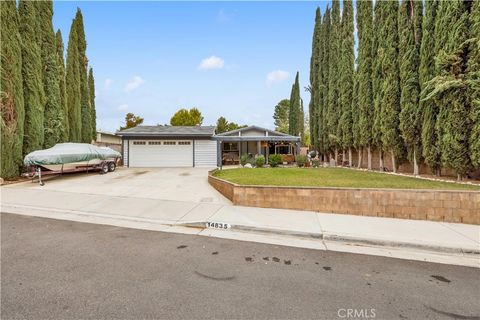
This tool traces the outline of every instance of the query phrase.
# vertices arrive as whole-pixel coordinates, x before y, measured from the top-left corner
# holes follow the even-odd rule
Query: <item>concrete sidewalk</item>
[[[342,251],[452,264],[456,264],[480,267],[480,227],[473,225],[433,222],[319,213],[304,211],[242,207],[221,203],[181,201],[67,192],[29,188],[17,188],[1,187],[1,212],[36,216],[134,228],[196,234],[234,239],[325,250]],[[206,228],[206,222],[228,223],[232,228],[225,230]]]

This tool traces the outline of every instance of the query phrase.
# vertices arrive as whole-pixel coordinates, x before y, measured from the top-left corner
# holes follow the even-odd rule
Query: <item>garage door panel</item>
[[[195,154],[195,167],[217,167],[217,141],[211,140],[195,140],[195,146],[194,150]]]
[[[190,144],[178,144],[179,141],[175,141],[176,145],[169,145],[163,144],[163,141],[155,141],[157,144],[149,144],[148,141],[144,144],[136,144],[131,140],[129,154],[130,152],[129,167],[191,167],[193,164],[193,145],[190,140]],[[179,140],[183,142],[188,140]],[[168,141],[172,143],[172,140]]]

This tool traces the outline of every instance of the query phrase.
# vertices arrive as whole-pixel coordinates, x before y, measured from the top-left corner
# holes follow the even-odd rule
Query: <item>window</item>
[[[178,144],[181,145],[189,145],[192,143],[189,141],[179,141]]]
[[[146,141],[133,141],[133,144],[136,145],[145,145],[146,143]]]
[[[174,141],[165,141],[164,140],[163,145],[176,145],[176,142]]]
[[[160,145],[163,143],[160,141],[149,141],[149,145]]]
[[[225,151],[229,151],[234,152],[234,151],[238,152],[238,143],[236,142],[232,143],[226,142],[223,145],[223,150]]]

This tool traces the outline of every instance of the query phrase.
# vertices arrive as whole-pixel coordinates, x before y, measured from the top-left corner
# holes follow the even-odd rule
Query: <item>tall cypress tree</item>
[[[1,92],[1,111],[2,115],[1,120],[1,162],[0,176],[3,178],[11,178],[19,175],[19,168],[22,163],[22,151],[24,128],[24,116],[25,118],[22,68],[22,41],[19,30],[19,18],[15,0],[9,0],[7,1],[0,1],[0,25],[1,29],[0,38],[1,44],[0,48],[1,52],[0,84]]]
[[[68,117],[69,139],[72,142],[81,142],[81,115],[80,92],[80,73],[79,62],[78,39],[76,21],[74,18],[70,30],[67,52],[66,71],[66,100],[68,112]]]
[[[38,30],[36,6],[34,2],[26,0],[19,0],[20,32],[22,39],[22,69],[24,97],[25,115],[23,151],[24,155],[32,151],[37,150],[42,148],[44,140],[44,103],[45,99],[44,95],[42,79],[42,63],[41,50],[38,44]]]
[[[425,13],[423,17],[422,28],[422,38],[420,50],[419,82],[423,97],[427,83],[435,76],[435,59],[437,35],[435,31],[435,26],[437,10],[439,4],[438,0],[425,1]],[[420,107],[422,111],[423,117],[421,134],[422,154],[426,163],[434,173],[438,173],[440,169],[440,155],[439,142],[437,138],[437,133],[435,128],[438,112],[438,107],[433,99],[426,101],[423,98],[420,102]]]
[[[373,103],[372,81],[373,59],[374,61],[373,50],[373,40],[374,36],[373,23],[373,9],[372,0],[356,1],[357,8],[358,48],[358,104],[359,108],[358,123],[358,130],[359,138],[358,143],[359,147],[367,147],[367,166],[370,171],[372,169],[371,154],[372,138],[372,121],[374,104]]]
[[[91,143],[92,133],[92,113],[90,103],[91,98],[90,97],[88,82],[88,72],[87,74],[88,60],[86,54],[86,50],[87,46],[84,29],[83,17],[80,9],[77,9],[76,18],[75,16],[77,30],[78,42],[79,75],[80,83],[80,94],[81,116],[81,141],[85,143]]]
[[[384,149],[382,142],[382,127],[383,123],[382,112],[383,107],[382,100],[382,85],[383,79],[382,64],[385,54],[384,49],[380,44],[385,37],[385,27],[383,29],[386,1],[376,1],[374,9],[374,30],[375,28],[372,47],[373,58],[372,71],[372,86],[374,109],[373,113],[372,136],[372,142],[379,153],[379,168],[382,172],[384,169],[383,153]]]
[[[43,86],[45,94],[44,117],[44,140],[43,147],[48,148],[61,141],[64,129],[63,122],[63,109],[61,103],[58,64],[57,50],[55,42],[55,35],[52,22],[53,12],[53,5],[52,1],[39,1],[34,3],[37,5],[37,17],[40,28],[38,31],[42,56]]]
[[[399,129],[400,97],[399,75],[398,56],[398,28],[397,24],[398,8],[398,3],[395,1],[380,2],[385,6],[384,17],[381,28],[385,31],[381,34],[385,36],[379,39],[379,46],[382,50],[384,55],[382,61],[382,74],[383,80],[381,84],[382,96],[381,102],[382,104],[382,143],[385,149],[390,152],[392,159],[392,166],[393,172],[396,172],[397,160],[402,154],[402,141]]]
[[[354,79],[354,64],[355,60],[354,49],[354,36],[353,5],[351,0],[344,0],[343,5],[341,24],[340,38],[341,42],[340,51],[339,70],[340,78],[338,83],[339,89],[339,97],[341,116],[339,124],[341,136],[340,135],[342,149],[348,149],[349,166],[352,166],[352,160],[353,134],[352,130],[353,124],[353,106],[352,102]]]
[[[471,122],[470,149],[470,154],[472,163],[476,168],[480,168],[480,1],[476,1],[472,5],[470,16],[470,32],[472,40],[470,43],[470,49],[468,59],[468,69],[469,89],[469,93],[471,108],[470,118]]]
[[[321,112],[319,104],[319,99],[318,97],[320,93],[318,89],[319,74],[320,44],[321,22],[321,13],[318,7],[316,11],[315,24],[314,31],[312,39],[312,53],[310,63],[310,84],[309,89],[311,97],[309,105],[309,121],[311,144],[317,149],[319,148],[318,137],[317,138],[318,132],[319,119],[321,116]]]
[[[338,148],[340,145],[341,140],[337,133],[339,118],[339,87],[338,89],[339,82],[338,78],[341,32],[340,9],[339,0],[332,0],[331,23],[329,41],[329,55],[328,100],[328,118],[327,122],[329,146],[334,149],[335,162],[338,160]]]
[[[467,91],[466,75],[469,37],[469,16],[472,3],[468,1],[454,0],[440,3],[437,19],[436,33],[446,32],[441,39],[445,41],[445,45],[437,52],[436,65],[437,76],[429,82],[426,89],[428,93],[426,100],[436,97],[439,105],[439,115],[437,119],[437,132],[440,142],[442,166],[454,169],[460,179],[467,173],[471,166],[468,141],[470,137],[469,102]]]
[[[95,86],[94,81],[93,70],[91,67],[89,70],[88,78],[89,92],[90,96],[91,114],[91,121],[92,134],[91,139],[95,141],[97,133],[96,130],[96,119],[95,98]]]
[[[62,114],[62,128],[60,137],[60,141],[63,142],[69,141],[69,130],[68,111],[66,97],[65,69],[64,52],[64,46],[62,36],[60,29],[58,29],[55,38],[57,54],[58,77],[60,94],[60,107]]]
[[[323,147],[322,150],[324,161],[331,146],[330,147],[328,136],[328,128],[329,110],[328,106],[329,92],[329,69],[330,47],[330,32],[331,28],[330,9],[327,7],[322,23],[322,37],[320,41],[322,42],[322,50],[320,67],[321,76],[319,85],[319,89],[321,92],[321,109],[322,119],[318,134],[322,142]]]
[[[300,116],[301,106],[300,92],[299,79],[299,75],[298,71],[295,78],[295,82],[292,86],[290,101],[289,116],[289,134],[297,136],[301,135],[301,129],[299,125],[301,120],[301,114]]]
[[[353,147],[355,147],[358,153],[358,158],[357,167],[361,168],[362,164],[362,155],[363,149],[360,142],[361,142],[360,137],[361,139],[360,116],[359,93],[359,80],[358,69],[353,72],[354,74],[353,78],[354,80],[352,98],[352,123],[353,143]]]
[[[413,160],[414,170],[414,175],[418,175],[418,156],[420,153],[421,112],[419,103],[420,91],[418,71],[419,63],[419,56],[421,37],[422,1],[417,1],[403,0],[399,10],[398,20],[399,42],[399,63],[401,96],[400,99],[400,127],[403,138],[408,148],[410,158]]]

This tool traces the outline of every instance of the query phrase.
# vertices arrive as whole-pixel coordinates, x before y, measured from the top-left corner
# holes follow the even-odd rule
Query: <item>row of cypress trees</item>
[[[18,176],[24,156],[32,151],[50,147],[59,142],[90,142],[96,135],[96,121],[94,99],[94,81],[92,68],[87,74],[88,61],[86,54],[86,44],[82,14],[79,8],[70,30],[66,66],[64,59],[64,47],[60,29],[55,34],[52,21],[53,15],[53,1],[38,1],[18,0],[8,0],[0,1],[1,21],[1,140],[1,177],[8,178]]]
[[[452,169],[461,177],[473,169],[480,167],[480,1],[454,0],[426,0],[424,8],[422,1],[403,0],[399,1],[356,1],[356,20],[358,44],[357,56],[355,62],[353,5],[351,0],[344,0],[341,11],[339,1],[334,0],[323,15],[317,8],[312,45],[310,84],[311,100],[309,107],[310,115],[310,131],[313,144],[323,157],[337,159],[339,151],[348,152],[348,162],[352,165],[352,148],[358,151],[358,166],[362,166],[363,149],[367,150],[367,168],[372,169],[372,151],[377,150],[380,154],[380,169],[383,170],[383,158],[387,153],[391,158],[394,172],[402,161],[410,161],[414,168],[414,174],[418,174],[418,164],[424,162],[435,172],[439,174],[442,167]]]

